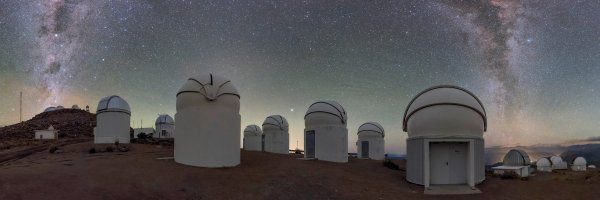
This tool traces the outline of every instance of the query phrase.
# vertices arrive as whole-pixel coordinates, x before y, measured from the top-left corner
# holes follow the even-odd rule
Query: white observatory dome
[[[576,157],[573,163],[573,165],[580,166],[586,166],[587,164],[587,162],[585,158],[581,157],[577,157],[577,159]]]
[[[80,107],[76,104],[71,107],[73,109],[80,109]]]
[[[448,85],[442,85],[429,88],[416,95],[406,108],[403,121],[403,131],[408,132],[409,138],[421,136],[445,137],[452,136],[463,136],[481,138],[487,129],[487,121],[486,112],[480,100],[472,93],[464,88]]]
[[[125,100],[120,97],[116,95],[112,95],[112,96],[105,97],[101,99],[97,107],[97,114],[105,112],[121,112],[129,114],[131,114],[130,106],[129,105]]]
[[[374,136],[385,137],[385,133],[383,127],[379,124],[376,122],[367,122],[358,127],[358,133],[359,137],[364,136]]]
[[[172,117],[166,114],[161,114],[163,115],[158,115],[160,116],[156,119],[155,124],[155,125],[166,124],[173,125],[174,123],[174,121]]]
[[[280,115],[272,115],[268,117],[267,117],[263,123],[263,125],[262,123],[263,129],[276,129],[284,131],[288,131],[289,129],[289,125],[286,119]]]
[[[550,167],[551,165],[550,161],[546,158],[540,158],[537,162],[536,164],[538,168],[543,167]]]
[[[230,108],[239,112],[240,104],[240,96],[237,90],[231,82],[230,80],[220,76],[212,74],[207,74],[187,79],[189,80],[180,88],[177,94],[177,103],[176,108],[178,112],[188,108],[206,106],[210,103],[211,106],[218,106]]]
[[[244,130],[244,135],[247,136],[258,136],[262,135],[262,131],[260,127],[256,125],[252,124],[254,125],[248,125]]]
[[[310,105],[304,117],[305,121],[305,125],[308,127],[312,126],[327,125],[335,125],[346,126],[347,120],[347,114],[343,107],[337,102],[330,100],[325,101],[319,101],[314,103]]]
[[[552,156],[550,159],[550,160],[552,163],[552,165],[557,165],[563,162],[562,158],[559,156]]]

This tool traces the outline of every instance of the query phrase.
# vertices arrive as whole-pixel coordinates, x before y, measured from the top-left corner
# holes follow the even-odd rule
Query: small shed
[[[283,154],[289,154],[289,125],[286,119],[280,115],[271,115],[265,119],[262,125],[263,129],[264,137],[264,150],[267,152]]]
[[[134,130],[134,134],[133,136],[134,138],[138,138],[138,135],[142,133],[144,133],[147,137],[151,136],[154,137],[155,135],[155,129],[151,127],[146,127],[148,128],[136,128],[132,130]]]
[[[42,130],[35,130],[35,135],[34,139],[43,140],[59,139],[58,138],[58,130],[55,130],[53,126],[51,124],[48,129]]]
[[[383,127],[379,123],[375,122],[367,122],[358,127],[358,139],[356,143],[357,147],[357,158],[369,158],[375,160],[383,160],[385,157],[385,140],[384,142],[385,133]]]

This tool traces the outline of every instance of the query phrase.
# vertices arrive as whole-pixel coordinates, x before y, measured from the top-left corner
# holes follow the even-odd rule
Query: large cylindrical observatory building
[[[320,160],[345,163],[348,162],[348,141],[347,118],[346,110],[336,101],[318,101],[309,106],[304,118],[305,122],[304,138],[305,140],[305,158],[310,159],[314,158]]]
[[[483,134],[487,128],[487,121],[486,112],[482,103],[473,93],[461,87],[445,85],[429,88],[416,95],[408,105],[404,113],[403,130],[408,133],[407,146],[407,174],[406,179],[410,182],[428,187],[434,184],[455,185],[462,185],[466,184],[473,186],[482,182],[485,178],[484,151],[484,143]]]
[[[131,110],[129,104],[122,98],[116,95],[101,98],[97,108],[96,117],[97,123],[95,128],[94,126],[94,144],[106,144],[118,142],[119,143],[130,143],[130,124]]]
[[[240,162],[240,143],[241,117],[239,113],[240,109],[240,96],[237,90],[229,80],[223,77],[212,74],[203,75],[191,78],[183,85],[177,94],[176,111],[175,120],[177,123],[175,130],[174,158],[176,162],[188,165],[203,167],[229,167],[238,165]]]
[[[286,119],[280,115],[272,115],[267,117],[263,123],[262,128],[264,136],[264,151],[269,152],[283,154],[289,154],[289,125]]]

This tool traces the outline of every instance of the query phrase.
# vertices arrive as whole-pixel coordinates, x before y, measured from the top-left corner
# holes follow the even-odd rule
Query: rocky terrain
[[[80,138],[93,137],[93,128],[96,123],[95,114],[90,113],[83,110],[75,109],[62,109],[53,111],[40,113],[29,120],[0,128],[0,151],[17,147],[37,145],[49,142],[47,141],[43,141],[33,140],[35,130],[47,129],[51,125],[57,130],[59,130],[58,137],[62,139],[71,138]]]
[[[300,160],[301,155],[285,155],[260,152],[242,151],[240,165],[235,167],[214,169],[194,167],[179,164],[173,161],[173,146],[138,144],[130,144],[128,152],[99,152],[90,154],[89,149],[95,145],[88,143],[79,143],[59,147],[60,153],[39,152],[23,158],[0,163],[0,199],[193,199],[383,199],[588,199],[594,199],[600,196],[600,171],[594,169],[586,172],[558,171],[551,173],[538,173],[526,180],[516,179],[504,179],[489,175],[482,184],[476,186],[483,194],[444,196],[423,195],[423,187],[405,181],[405,165],[404,161],[397,161],[398,171],[384,166],[382,161],[369,160],[350,158],[348,163],[337,163]]]

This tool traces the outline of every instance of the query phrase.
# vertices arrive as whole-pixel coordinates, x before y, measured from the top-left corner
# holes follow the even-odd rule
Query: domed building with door
[[[274,153],[285,154],[289,154],[289,125],[286,119],[280,115],[272,115],[267,117],[263,123],[262,128],[264,136],[264,151]]]
[[[153,136],[156,138],[173,138],[174,136],[175,127],[175,123],[172,117],[166,114],[162,114],[157,117],[157,118],[155,122],[155,130],[156,134]]]
[[[483,133],[487,130],[487,117],[485,109],[482,103],[472,92],[460,87],[448,85],[442,85],[429,88],[417,94],[410,102],[406,108],[403,120],[403,130],[408,133],[407,144],[407,164],[406,179],[410,182],[428,187],[432,185],[468,185],[472,187],[485,180],[484,145]]]
[[[130,124],[131,112],[129,104],[122,98],[116,95],[112,95],[101,99],[97,107],[96,116],[97,123],[94,129],[94,143],[99,144],[116,143],[114,142],[123,143],[130,143]]]
[[[177,124],[175,128],[174,158],[176,162],[192,166],[217,168],[218,167],[230,167],[239,165],[240,161],[240,145],[241,117],[239,113],[240,109],[240,96],[236,88],[229,79],[213,74],[206,74],[200,76],[189,78],[185,84],[181,87],[177,94],[175,120]]]
[[[385,133],[383,127],[379,123],[375,122],[368,122],[359,126],[357,136],[358,134],[358,139],[356,143],[357,147],[357,158],[369,158],[375,160],[383,160],[385,157],[385,140],[384,142]]]
[[[348,163],[348,141],[347,118],[347,114],[343,107],[336,101],[319,101],[310,105],[304,117],[305,121],[304,140],[305,159],[316,159],[326,161],[344,163]]]

